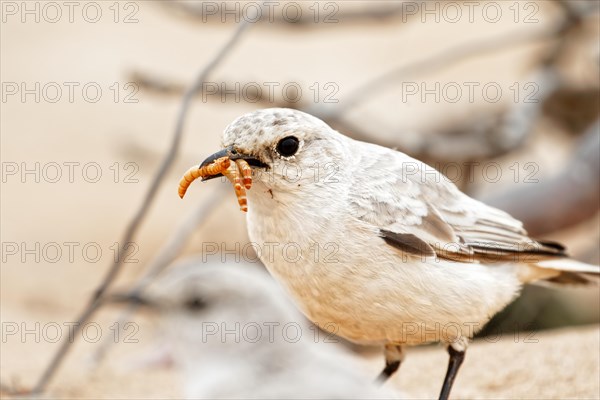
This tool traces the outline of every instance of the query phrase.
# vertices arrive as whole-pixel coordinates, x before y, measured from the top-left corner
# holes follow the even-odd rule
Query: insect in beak
[[[193,181],[201,177],[203,181],[221,176],[225,176],[233,185],[238,202],[241,211],[246,212],[248,209],[246,191],[252,187],[252,172],[251,165],[266,168],[267,165],[252,157],[241,154],[232,147],[228,147],[210,156],[198,167],[192,167],[184,174],[180,181],[178,191],[180,198],[184,197],[187,190]]]
[[[247,164],[252,167],[268,168],[268,165],[253,157],[252,156],[243,154],[238,152],[233,146],[230,146],[217,152],[208,157],[200,164],[200,168],[208,165],[221,158],[226,157],[231,161],[242,160],[246,161]],[[208,176],[203,177],[202,180],[204,181],[216,178],[223,176],[220,172],[219,174]],[[242,169],[242,173],[246,176],[247,173],[242,168],[238,162],[238,166]]]

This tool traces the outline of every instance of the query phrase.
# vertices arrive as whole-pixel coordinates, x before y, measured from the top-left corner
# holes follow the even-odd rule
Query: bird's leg
[[[392,375],[397,371],[400,365],[403,360],[405,355],[401,346],[392,344],[386,344],[384,351],[385,361],[386,365],[382,371],[379,375],[377,379],[378,383],[382,384]]]
[[[460,350],[455,349],[451,343],[447,349],[450,356],[448,367],[447,371],[439,398],[441,400],[447,400],[449,396],[454,380],[461,365],[463,363],[466,351],[466,348],[461,345],[462,349]]]

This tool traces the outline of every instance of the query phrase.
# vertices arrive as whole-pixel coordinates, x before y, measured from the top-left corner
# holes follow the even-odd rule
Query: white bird
[[[446,345],[451,358],[439,398],[446,399],[472,336],[518,295],[523,284],[544,280],[559,283],[584,283],[600,272],[599,268],[566,258],[565,249],[560,244],[530,239],[519,221],[460,192],[454,184],[433,168],[398,151],[350,139],[309,114],[289,109],[266,109],[249,113],[238,118],[225,129],[221,140],[224,149],[207,158],[201,165],[206,165],[219,157],[228,156],[233,160],[243,158],[253,167],[254,184],[248,195],[247,223],[250,240],[262,248],[259,255],[267,268],[284,286],[307,317],[316,324],[358,344],[383,345],[386,365],[380,376],[384,380],[396,371],[404,357],[403,346],[443,341]],[[299,256],[289,250],[292,246],[300,251]]]
[[[287,302],[280,288],[265,271],[250,264],[204,264],[198,259],[192,259],[180,265],[173,267],[165,276],[142,293],[115,294],[109,298],[114,302],[132,302],[143,305],[159,313],[174,366],[181,372],[185,395],[189,398],[313,398],[334,399],[357,398],[397,398],[395,394],[377,387],[360,373],[355,361],[336,344],[324,343],[325,334],[312,328],[292,304]]]

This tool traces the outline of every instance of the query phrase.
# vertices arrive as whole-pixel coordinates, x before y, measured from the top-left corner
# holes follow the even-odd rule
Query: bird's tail
[[[583,285],[600,285],[600,266],[588,264],[567,258],[554,258],[538,262],[534,265],[528,266],[531,268],[528,274],[529,278],[526,283],[544,284],[545,283]]]

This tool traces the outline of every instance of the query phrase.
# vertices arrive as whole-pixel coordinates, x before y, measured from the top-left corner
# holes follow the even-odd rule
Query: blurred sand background
[[[104,16],[96,23],[87,23],[77,11],[71,24],[65,14],[59,23],[21,21],[20,15],[3,15],[0,41],[2,82],[28,83],[78,82],[73,103],[68,101],[65,85],[62,100],[35,102],[31,94],[22,102],[19,94],[3,99],[0,123],[2,164],[43,168],[53,162],[62,166],[62,178],[56,183],[19,174],[3,176],[1,196],[1,241],[31,248],[58,242],[63,253],[56,262],[49,262],[55,253],[35,259],[35,255],[7,254],[3,246],[0,304],[3,336],[0,364],[2,381],[26,387],[34,383],[59,344],[29,335],[23,341],[19,334],[4,337],[8,323],[28,327],[71,321],[87,301],[114,256],[113,246],[141,201],[171,139],[181,96],[141,90],[133,95],[138,103],[124,103],[125,85],[137,71],[188,85],[234,31],[234,23],[204,22],[154,1],[137,1],[136,23],[122,23],[125,14],[132,12],[121,3],[120,21],[115,24],[109,2],[99,2]],[[333,82],[340,88],[335,97],[340,100],[374,76],[459,43],[516,30],[543,29],[557,18],[557,10],[541,1],[536,24],[515,23],[504,5],[507,17],[494,24],[476,16],[474,24],[395,19],[303,27],[266,24],[253,25],[211,77],[214,82],[297,82],[304,86]],[[600,398],[599,372],[598,288],[554,291],[536,288],[545,300],[558,299],[561,309],[577,315],[572,322],[591,326],[536,333],[539,343],[525,343],[505,335],[497,344],[479,340],[470,351],[452,394],[456,398]],[[489,108],[500,108],[511,103],[509,86],[528,77],[536,58],[548,43],[526,43],[454,64],[438,73],[410,78],[416,81],[498,82],[505,91],[500,102],[403,102],[394,86],[354,108],[348,115],[349,121],[368,121],[385,142],[406,131],[401,143],[417,142],[421,131],[429,131],[457,120],[466,121]],[[194,187],[182,202],[175,191],[181,173],[217,149],[221,130],[239,114],[256,109],[256,105],[212,97],[206,102],[197,97],[188,116],[181,151],[135,241],[137,262],[126,263],[118,285],[125,288],[141,271],[180,220],[211,190],[207,184]],[[177,396],[172,372],[166,368],[131,372],[131,358],[153,346],[153,329],[145,321],[140,328],[138,345],[120,343],[97,370],[86,368],[95,344],[78,342],[51,386],[48,396],[63,398],[160,398]],[[493,184],[477,177],[472,193],[484,198],[525,183],[513,180],[508,167],[516,161],[537,163],[540,184],[561,171],[576,144],[571,134],[543,120],[519,150],[497,160],[502,166],[503,178]],[[446,366],[446,353],[440,348],[413,349],[394,382],[412,397],[436,397]],[[243,214],[239,212],[233,196],[226,196],[186,248],[186,254],[201,252],[203,242],[226,243],[230,248],[247,241]],[[564,243],[576,258],[597,263],[599,231],[598,214],[592,220],[551,235],[551,239]],[[569,76],[576,86],[598,86],[598,77],[583,68],[573,67]],[[84,100],[80,88],[92,81],[104,90],[98,103]],[[97,162],[103,175],[96,183],[87,182],[80,166]],[[109,336],[115,310],[104,311],[93,318]],[[86,243],[102,249],[102,255],[92,262],[80,253]],[[365,355],[365,373],[378,373],[380,358]],[[597,56],[593,44],[582,43],[581,64]],[[65,162],[79,162],[69,183]],[[72,263],[65,242],[77,242]],[[120,98],[116,103],[110,86],[118,82]],[[135,182],[125,183],[125,176],[132,171]],[[598,37],[597,25],[589,34]],[[115,162],[120,175],[115,183]],[[362,7],[359,2],[344,7]]]

